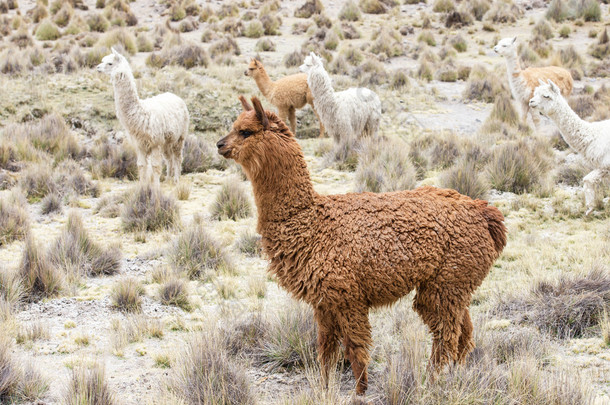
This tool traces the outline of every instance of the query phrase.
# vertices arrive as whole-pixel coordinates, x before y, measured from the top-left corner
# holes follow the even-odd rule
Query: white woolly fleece
[[[330,78],[323,66],[319,57],[313,53],[307,57],[301,70],[308,74],[307,82],[314,99],[314,106],[328,133],[338,142],[342,139],[350,139],[355,140],[367,136],[376,136],[381,118],[381,103],[379,97],[373,92],[366,88],[353,88],[340,92],[334,92]]]

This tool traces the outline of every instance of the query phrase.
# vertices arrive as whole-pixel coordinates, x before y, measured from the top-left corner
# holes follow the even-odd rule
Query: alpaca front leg
[[[179,183],[181,173],[181,169],[183,157],[183,152],[184,138],[180,139],[174,146],[173,151],[173,171],[174,169],[173,175],[175,184]]]
[[[342,327],[344,331],[344,340],[345,354],[351,364],[354,377],[357,381],[356,388],[357,395],[364,395],[368,387],[368,376],[367,369],[370,358],[369,353],[369,348],[372,342],[371,335],[371,329],[368,317],[368,309],[362,308],[354,310],[348,314]]]
[[[323,138],[325,135],[325,129],[321,119],[320,118],[317,112],[313,106],[313,104],[311,104],[311,106],[317,119],[318,120],[320,129],[319,138]]]
[[[289,114],[289,109],[287,108],[279,108],[278,111],[278,115],[282,122],[287,125],[289,124],[288,118]]]
[[[160,178],[162,170],[163,164],[163,157],[161,149],[159,148],[153,150],[150,156],[151,166],[151,174],[152,176],[151,183],[153,186],[158,188],[160,184]]]
[[[290,107],[289,112],[290,127],[291,131],[296,138],[296,110],[294,107]]]
[[[138,176],[140,183],[147,183],[150,181],[149,176],[149,167],[147,155],[143,151],[137,150],[137,158]]]
[[[324,387],[328,388],[329,379],[331,371],[335,368],[338,358],[339,329],[336,321],[337,317],[333,314],[318,309],[314,311],[314,316],[318,325],[318,358],[321,368],[321,373]]]
[[[585,176],[583,180],[584,184],[585,203],[587,210],[585,215],[590,215],[593,211],[595,207],[596,199],[596,189],[601,181],[603,177],[603,172],[597,168]]]
[[[461,327],[461,332],[458,343],[458,353],[457,362],[463,364],[468,354],[474,350],[475,346],[473,335],[473,326],[469,312],[468,307],[464,310]]]

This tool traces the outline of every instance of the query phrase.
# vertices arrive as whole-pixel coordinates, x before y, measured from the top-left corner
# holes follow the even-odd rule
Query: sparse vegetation
[[[105,375],[105,368],[101,363],[95,362],[92,364],[87,364],[83,363],[73,368],[69,382],[64,394],[64,403],[71,405],[94,405],[114,405],[118,403],[112,390],[111,390]]]
[[[113,284],[111,294],[110,296],[113,307],[121,311],[128,312],[140,312],[142,304],[142,297],[144,294],[144,290],[140,282],[134,278],[121,278]]]
[[[140,185],[135,188],[121,210],[121,217],[123,228],[127,231],[135,232],[150,231],[154,231],[173,228],[179,224],[178,206],[173,198],[162,193],[160,189],[147,185]]]
[[[34,241],[32,237],[28,237],[26,241],[19,269],[19,274],[26,298],[30,301],[35,301],[41,298],[50,297],[58,294],[62,288],[63,282],[63,276],[52,264],[38,243]]]
[[[8,197],[0,198],[0,247],[10,243],[15,240],[21,240],[25,238],[29,231],[29,219],[27,213],[24,209],[25,199],[17,193],[14,193]]]
[[[188,311],[192,309],[188,295],[188,291],[186,283],[181,279],[175,277],[164,282],[159,289],[159,298],[162,303],[166,305],[174,305]]]
[[[250,200],[238,178],[233,178],[227,180],[222,186],[211,208],[211,213],[213,218],[219,220],[236,220],[247,217],[252,215],[252,208]]]

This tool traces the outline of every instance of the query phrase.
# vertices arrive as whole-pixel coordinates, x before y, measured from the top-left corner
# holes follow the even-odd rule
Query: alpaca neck
[[[280,136],[273,141],[273,145],[262,145],[263,159],[250,159],[250,165],[244,165],[245,172],[252,183],[258,214],[258,230],[261,235],[269,237],[269,224],[286,221],[296,214],[311,208],[316,194],[313,188],[302,152],[297,142],[292,137]],[[270,137],[278,137],[274,134],[269,134]]]
[[[521,73],[521,68],[516,49],[511,54],[506,56],[506,60],[507,72],[509,76],[509,80],[517,76]]]
[[[554,121],[558,127],[564,139],[572,149],[587,157],[586,150],[593,140],[593,136],[591,133],[591,124],[581,119],[570,107],[565,99],[560,98],[555,109],[549,112],[548,117]]]
[[[264,68],[261,68],[254,77],[256,83],[259,89],[264,97],[268,98],[272,92],[274,87],[274,83],[269,77],[266,72]]]
[[[322,68],[315,68],[309,72],[307,81],[313,97],[317,113],[325,117],[325,122],[333,122],[336,118],[336,114],[337,104],[335,98],[335,94],[333,89],[331,80],[327,72]]]
[[[136,87],[135,80],[131,71],[129,70],[119,72],[113,75],[112,78],[115,94],[115,100],[117,115],[120,121],[130,130],[134,117],[143,115],[143,109],[140,103]]]

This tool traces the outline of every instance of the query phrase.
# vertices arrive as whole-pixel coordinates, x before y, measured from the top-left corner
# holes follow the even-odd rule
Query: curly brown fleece
[[[452,190],[423,187],[415,190],[380,194],[363,193],[323,196],[314,191],[300,146],[286,126],[275,114],[264,111],[259,100],[253,97],[254,109],[241,97],[244,109],[233,125],[232,131],[217,143],[219,153],[240,163],[252,183],[258,212],[258,231],[262,236],[263,247],[270,260],[269,270],[277,276],[279,284],[295,297],[312,305],[318,326],[318,352],[325,378],[336,359],[339,341],[343,344],[357,382],[357,394],[363,394],[367,387],[367,367],[371,342],[371,329],[368,318],[369,308],[391,304],[415,288],[414,308],[432,332],[433,344],[430,364],[436,370],[453,361],[462,361],[474,347],[473,328],[468,309],[473,292],[479,286],[506,244],[506,231],[500,211],[481,200],[473,200]]]
[[[269,78],[263,65],[259,60],[252,58],[244,75],[253,77],[260,91],[271,104],[278,108],[279,118],[285,123],[290,122],[290,130],[296,135],[296,109],[304,108],[305,104],[310,104],[319,122],[320,126],[320,137],[324,136],[325,129],[314,107],[312,94],[307,83],[307,75],[302,73],[286,76],[274,82]]]

